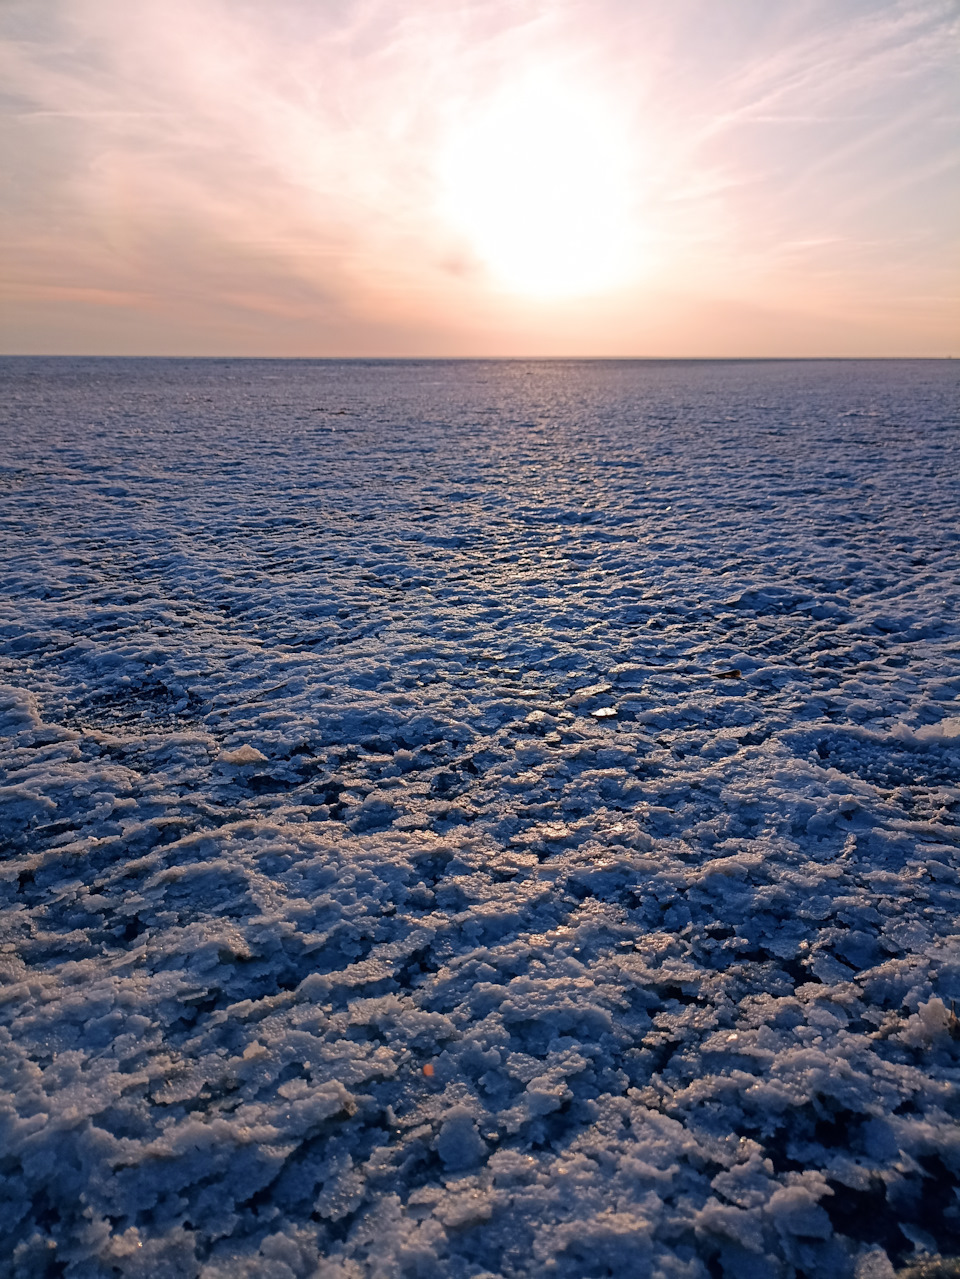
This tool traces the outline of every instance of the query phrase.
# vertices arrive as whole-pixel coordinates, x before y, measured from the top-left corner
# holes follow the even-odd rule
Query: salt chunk
[[[454,1106],[446,1115],[437,1140],[437,1151],[445,1167],[450,1170],[458,1170],[470,1167],[479,1162],[486,1153],[487,1148],[477,1131],[473,1116],[466,1106]]]
[[[646,668],[636,663],[621,663],[611,668],[610,674],[618,683],[629,684],[641,684],[646,676]]]
[[[923,727],[917,730],[916,737],[922,741],[929,741],[941,739],[955,739],[960,738],[960,716],[946,717],[937,723]]]
[[[708,1235],[723,1237],[733,1240],[748,1252],[759,1254],[763,1249],[762,1223],[758,1209],[745,1209],[722,1203],[711,1197],[695,1217],[698,1231]]]
[[[250,764],[266,762],[268,758],[257,749],[246,743],[236,750],[221,752],[219,758],[222,763],[239,766]]]
[[[0,685],[0,734],[12,735],[20,731],[39,728],[42,723],[36,696],[29,691],[8,685]]]
[[[484,1193],[477,1190],[471,1190],[466,1193],[449,1195],[441,1199],[433,1211],[433,1215],[448,1229],[461,1229],[488,1221],[492,1215],[494,1203],[493,1198],[489,1193]]]
[[[895,1273],[886,1251],[878,1246],[869,1248],[857,1261],[855,1271],[855,1279],[894,1279]]]
[[[595,697],[610,693],[612,686],[608,683],[600,683],[577,690],[566,699],[567,705],[575,707],[580,706]]]
[[[945,1042],[950,1035],[951,1023],[951,1015],[940,998],[934,997],[925,1003],[919,1004],[917,1013],[908,1018],[904,1029],[896,1038],[902,1042],[914,1047],[929,1046],[939,1041]]]
[[[774,1221],[781,1233],[809,1238],[829,1239],[831,1231],[830,1220],[823,1208],[819,1206],[818,1199],[823,1195],[832,1193],[821,1174],[807,1172],[800,1175],[794,1184],[782,1187],[775,1191],[764,1209]]]

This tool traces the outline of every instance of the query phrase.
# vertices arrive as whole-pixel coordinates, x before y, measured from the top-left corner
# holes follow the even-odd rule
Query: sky
[[[45,354],[301,356],[960,356],[960,2],[935,0],[272,0],[4,0],[0,6],[0,242],[3,264],[0,352]]]

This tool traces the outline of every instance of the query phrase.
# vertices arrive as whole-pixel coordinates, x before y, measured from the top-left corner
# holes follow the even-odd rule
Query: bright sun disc
[[[499,282],[512,291],[543,298],[589,294],[611,289],[625,282],[632,269],[632,231],[630,211],[630,151],[612,115],[599,100],[542,80],[519,85],[501,94],[451,137],[440,164],[444,212]]]

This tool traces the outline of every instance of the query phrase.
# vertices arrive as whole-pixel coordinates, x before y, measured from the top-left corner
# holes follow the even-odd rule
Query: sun
[[[459,231],[499,285],[517,294],[546,299],[593,294],[614,289],[628,281],[635,267],[635,225],[633,191],[634,155],[615,114],[601,96],[572,88],[556,78],[539,75],[501,91],[450,132],[440,162],[441,208],[446,219]]]

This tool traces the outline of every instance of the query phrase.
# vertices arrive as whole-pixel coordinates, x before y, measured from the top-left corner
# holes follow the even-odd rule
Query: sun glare
[[[543,78],[513,86],[485,105],[451,134],[441,157],[442,210],[502,287],[538,299],[600,293],[626,283],[635,267],[631,180],[634,157],[613,113],[601,99]]]

